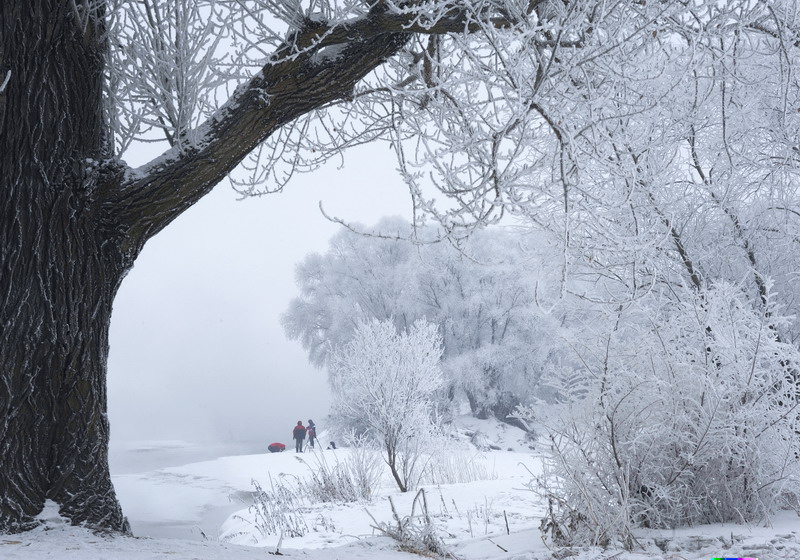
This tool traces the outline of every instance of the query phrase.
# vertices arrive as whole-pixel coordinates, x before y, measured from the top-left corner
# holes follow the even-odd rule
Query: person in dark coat
[[[296,445],[296,452],[301,453],[303,452],[303,442],[306,436],[306,427],[304,427],[302,421],[298,421],[293,431],[293,439],[295,439]]]
[[[308,437],[308,442],[310,447],[313,448],[315,447],[316,435],[316,427],[313,421],[309,419],[307,428],[306,432]]]

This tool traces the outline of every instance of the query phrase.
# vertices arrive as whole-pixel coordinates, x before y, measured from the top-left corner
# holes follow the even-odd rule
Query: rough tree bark
[[[68,0],[0,1],[0,85],[9,78],[0,95],[0,533],[30,529],[47,499],[53,500],[73,523],[115,532],[130,531],[111,485],[107,456],[109,429],[106,413],[106,367],[112,303],[120,283],[146,241],[212,189],[255,147],[281,126],[303,114],[349,95],[355,83],[406,44],[409,34],[377,7],[369,16],[332,29],[322,47],[333,43],[346,45],[336,59],[319,62],[310,55],[283,57],[280,48],[270,64],[239,90],[205,127],[201,149],[170,152],[136,174],[129,173],[110,151],[103,110],[104,12],[92,12],[85,27]],[[293,39],[309,46],[322,30],[312,22]]]
[[[67,13],[67,2],[3,2],[0,14],[0,68],[9,81],[0,96],[0,295],[0,492],[0,530],[28,529],[47,497],[61,504],[63,513],[74,520],[125,531],[127,526],[113,492],[107,466],[108,423],[105,412],[106,391],[105,374],[109,322],[113,297],[134,256],[120,252],[119,235],[99,211],[96,194],[103,177],[87,160],[102,160],[105,134],[102,106],[103,72],[102,20],[96,20],[80,34]]]

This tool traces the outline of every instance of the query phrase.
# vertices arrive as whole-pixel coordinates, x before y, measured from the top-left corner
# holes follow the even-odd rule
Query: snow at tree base
[[[544,560],[571,558],[578,560],[707,560],[713,557],[756,557],[762,560],[800,558],[800,518],[791,511],[775,517],[771,526],[726,524],[663,531],[643,530],[636,534],[644,550],[629,552],[613,547],[560,548],[543,540],[539,525],[547,505],[530,487],[532,477],[542,473],[542,454],[531,446],[524,432],[507,424],[458,417],[460,446],[452,451],[453,462],[443,466],[441,477],[464,481],[424,484],[429,516],[450,552],[462,560]],[[347,462],[353,448],[300,455],[268,453],[231,457],[148,472],[115,476],[114,482],[134,529],[148,523],[168,523],[182,518],[187,524],[175,538],[109,537],[71,526],[50,506],[41,517],[46,523],[32,532],[0,537],[0,556],[5,560],[165,560],[169,559],[230,560],[261,558],[277,549],[280,534],[262,534],[263,522],[246,503],[217,526],[202,523],[202,511],[221,505],[230,505],[229,495],[240,501],[252,495],[251,477],[267,487],[273,482],[307,478],[320,460],[330,464]],[[386,470],[379,491],[372,500],[350,503],[299,503],[295,512],[306,524],[302,536],[283,538],[279,549],[286,557],[313,560],[388,560],[421,557],[401,550],[397,542],[379,534],[371,526],[381,522],[394,523],[389,497],[401,517],[410,514],[414,493],[400,493]]]

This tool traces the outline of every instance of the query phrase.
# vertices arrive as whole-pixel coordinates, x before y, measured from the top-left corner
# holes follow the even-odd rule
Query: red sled
[[[273,453],[279,452],[283,452],[284,451],[286,447],[284,444],[280,443],[273,443],[268,446],[268,450]]]

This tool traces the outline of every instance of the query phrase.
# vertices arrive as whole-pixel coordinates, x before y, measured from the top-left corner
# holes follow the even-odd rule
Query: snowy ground
[[[261,558],[276,551],[279,536],[259,533],[252,512],[247,509],[255,478],[265,487],[282,478],[305,477],[316,460],[312,454],[297,455],[290,453],[260,454],[227,457],[139,473],[127,473],[114,476],[116,488],[138,538],[105,538],[65,524],[52,509],[44,513],[45,525],[33,532],[0,538],[0,558],[12,560],[69,559],[93,560],[104,559],[137,560],[174,559],[231,560]],[[624,552],[616,550],[550,550],[537,529],[544,508],[535,494],[524,488],[532,474],[539,471],[541,462],[516,429],[462,418],[463,432],[482,432],[474,439],[485,451],[472,450],[458,456],[462,462],[473,462],[473,472],[482,471],[484,480],[465,483],[426,486],[428,510],[446,544],[455,556],[466,560],[537,560],[571,558],[578,560],[642,560],[646,559],[697,560],[723,556],[771,559],[800,559],[800,518],[788,511],[774,519],[771,527],[713,526],[675,531],[653,531],[641,533],[642,552]],[[400,516],[410,513],[412,495],[396,493],[387,478],[379,496],[368,504],[303,504],[302,514],[309,529],[305,536],[283,539],[280,550],[284,555],[308,560],[420,558],[398,550],[395,541],[375,535],[370,514],[378,521],[391,521],[390,495]],[[323,451],[326,461],[345,461],[350,450]]]

